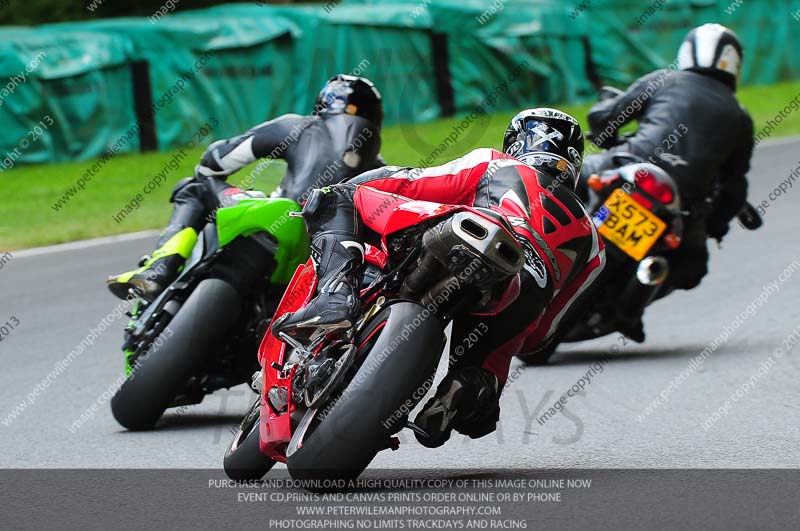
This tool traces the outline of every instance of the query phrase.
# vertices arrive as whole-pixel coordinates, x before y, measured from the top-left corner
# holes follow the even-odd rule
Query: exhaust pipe
[[[658,286],[664,283],[669,273],[669,265],[666,259],[660,256],[648,256],[639,263],[636,274],[637,280],[642,284],[648,286]]]

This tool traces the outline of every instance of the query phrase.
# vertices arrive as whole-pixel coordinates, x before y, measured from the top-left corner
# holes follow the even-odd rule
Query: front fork
[[[125,373],[126,377],[130,377],[133,369],[133,360],[135,356],[135,351],[128,346],[126,340],[126,345],[123,346],[123,352],[125,356]],[[129,314],[130,320],[127,326],[127,330],[131,331],[141,314],[142,306],[142,299],[137,299],[136,303]]]

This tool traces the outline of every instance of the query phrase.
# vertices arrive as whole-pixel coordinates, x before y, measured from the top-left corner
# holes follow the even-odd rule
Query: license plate
[[[594,220],[601,235],[635,260],[640,261],[658,240],[666,227],[665,223],[646,208],[620,189],[616,189],[594,216]]]

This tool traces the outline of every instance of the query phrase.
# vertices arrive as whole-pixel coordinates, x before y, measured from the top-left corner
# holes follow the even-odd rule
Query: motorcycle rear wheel
[[[130,430],[144,430],[153,428],[164,412],[168,408],[193,372],[212,356],[241,311],[241,297],[233,286],[224,280],[213,278],[201,281],[159,337],[162,341],[154,341],[160,348],[152,346],[137,362],[131,375],[122,385],[111,400],[111,409],[116,420],[124,427]]]
[[[231,443],[226,451],[223,461],[223,467],[226,474],[230,479],[240,481],[259,480],[275,465],[275,461],[262,453],[260,449],[260,438],[259,429],[261,398],[259,397],[255,401],[250,410],[243,420]]]

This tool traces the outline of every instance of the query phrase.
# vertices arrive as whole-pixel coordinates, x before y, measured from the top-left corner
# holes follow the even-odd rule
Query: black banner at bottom
[[[800,529],[800,470],[408,470],[368,470],[359,480],[310,483],[293,479],[283,470],[272,471],[261,481],[233,482],[218,470],[0,470],[2,502],[0,529],[227,529],[237,527],[265,529],[381,529],[428,530],[451,529],[612,529],[616,530],[695,529]]]

